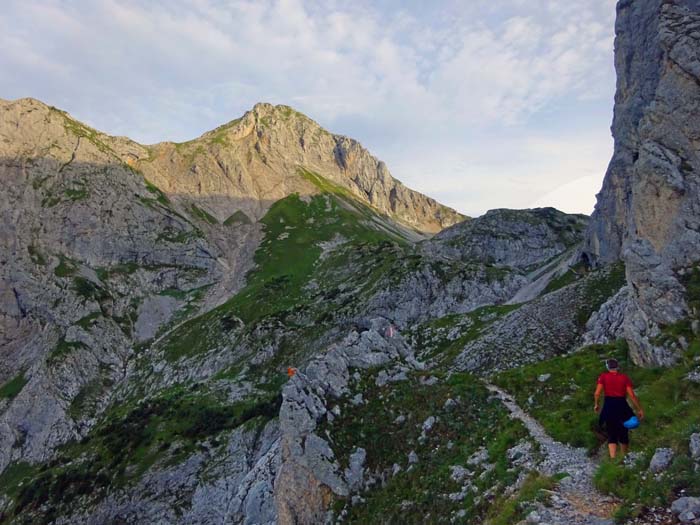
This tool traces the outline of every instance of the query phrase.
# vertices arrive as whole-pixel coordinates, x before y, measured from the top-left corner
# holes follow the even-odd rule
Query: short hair
[[[609,370],[614,370],[618,369],[619,365],[618,361],[615,359],[606,359],[606,368]]]

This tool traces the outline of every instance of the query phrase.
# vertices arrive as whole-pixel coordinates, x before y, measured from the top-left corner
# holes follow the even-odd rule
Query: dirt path
[[[587,455],[584,449],[574,448],[552,439],[538,422],[518,406],[510,395],[493,385],[487,384],[487,388],[499,398],[511,413],[511,417],[518,419],[524,424],[534,439],[539,443],[544,459],[538,468],[544,474],[550,476],[560,473],[568,473],[568,477],[563,479],[551,493],[549,506],[540,505],[528,518],[527,523],[557,525],[613,525],[614,521],[611,517],[617,503],[614,499],[601,494],[594,488],[592,480],[597,465]]]

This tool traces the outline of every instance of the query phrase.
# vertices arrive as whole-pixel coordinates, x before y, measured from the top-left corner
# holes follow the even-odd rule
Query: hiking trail
[[[512,417],[521,421],[540,446],[544,458],[537,468],[545,475],[550,476],[565,472],[569,476],[561,480],[550,493],[550,501],[547,506],[538,503],[536,510],[530,513],[525,523],[546,525],[613,525],[614,521],[611,517],[618,503],[614,498],[600,494],[593,485],[593,478],[597,465],[587,455],[585,449],[572,447],[554,440],[534,418],[521,409],[510,395],[496,386],[487,383],[487,388],[498,397],[510,412]]]

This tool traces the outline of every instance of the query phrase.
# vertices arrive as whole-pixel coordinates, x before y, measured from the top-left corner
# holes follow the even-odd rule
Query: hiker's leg
[[[611,459],[615,458],[617,454],[617,445],[620,441],[620,437],[619,426],[616,421],[612,420],[607,420],[608,440],[608,445],[609,455]]]
[[[626,455],[629,449],[629,430],[622,425],[621,431],[619,437],[620,447],[622,456]]]

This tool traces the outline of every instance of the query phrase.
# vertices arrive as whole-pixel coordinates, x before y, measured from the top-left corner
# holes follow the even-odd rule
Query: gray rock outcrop
[[[588,217],[581,215],[566,214],[552,208],[539,208],[527,210],[494,209],[475,219],[465,221],[444,230],[423,245],[423,249],[446,257],[495,265],[519,268],[525,268],[546,262],[580,242],[581,234],[587,225]]]
[[[678,274],[679,270],[696,264],[700,258],[700,117],[697,102],[700,95],[700,47],[698,43],[700,23],[700,2],[696,0],[651,0],[643,2],[620,0],[617,9],[615,56],[618,79],[613,130],[615,148],[589,228],[583,259],[594,264],[608,263],[621,258],[625,261],[630,289],[630,299],[625,316],[624,331],[629,342],[633,359],[637,364],[666,365],[675,362],[679,349],[659,338],[661,327],[675,323],[690,314],[684,287]]]
[[[629,287],[623,286],[617,293],[602,305],[598,311],[594,312],[586,324],[586,330],[582,337],[582,346],[594,344],[606,344],[614,341],[620,338],[624,338],[624,326],[625,314],[629,297]]]
[[[697,523],[700,519],[700,498],[696,497],[686,497],[677,498],[672,504],[671,508],[672,512],[678,516],[681,523]]]
[[[692,459],[696,462],[700,463],[700,433],[694,433],[690,435],[689,446],[689,451]]]
[[[56,520],[57,525],[79,524],[94,525],[124,521],[139,523],[202,524],[222,523],[246,525],[272,525],[278,523],[273,491],[280,460],[279,441],[279,425],[275,420],[262,427],[253,429],[238,428],[229,435],[222,454],[209,445],[177,465],[169,467],[158,466],[147,473],[136,486],[127,491],[119,491],[109,496],[85,513],[78,513]]]
[[[611,295],[618,294],[622,283],[622,277],[616,278],[617,271],[612,267],[606,267],[598,272],[594,272],[569,285],[541,296],[496,319],[476,337],[466,343],[454,361],[454,369],[490,373],[545,359],[568,352],[580,346],[587,329],[595,324],[590,317],[604,315],[611,299],[600,291],[606,288]]]
[[[370,329],[362,332],[353,331],[339,343],[309,363],[303,372],[297,373],[283,388],[283,403],[280,411],[281,443],[281,464],[275,486],[276,501],[279,523],[283,525],[320,523],[324,521],[329,501],[334,495],[346,497],[363,487],[363,466],[366,453],[363,449],[357,449],[350,457],[350,466],[343,472],[328,441],[316,433],[317,427],[327,414],[329,405],[332,400],[349,393],[350,369],[365,370],[376,367],[392,368],[398,366],[421,368],[422,364],[415,360],[412,350],[400,336],[386,338],[381,335],[387,325],[384,319],[374,319]]]
[[[672,449],[666,448],[657,448],[650,462],[649,469],[652,473],[660,473],[666,470],[670,465],[674,457],[674,453]]]

